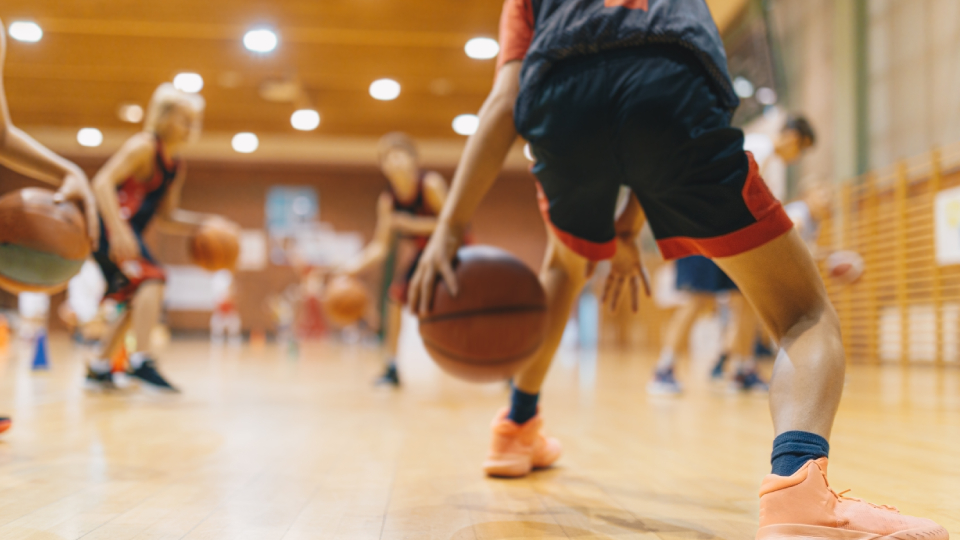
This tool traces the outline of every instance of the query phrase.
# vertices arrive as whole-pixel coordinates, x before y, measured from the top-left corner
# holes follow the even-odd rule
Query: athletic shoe
[[[763,381],[755,370],[744,372],[738,372],[731,383],[731,390],[738,392],[746,392],[765,393],[769,392],[769,387],[767,383]]]
[[[828,459],[809,460],[799,471],[788,477],[770,474],[764,479],[760,493],[760,525],[756,540],[816,539],[845,540],[949,540],[949,534],[943,527],[928,519],[906,516],[893,507],[868,503],[859,499],[843,496],[846,491],[839,493],[830,488],[826,478]]]
[[[711,372],[711,379],[715,380],[719,380],[723,379],[725,366],[728,358],[728,354],[721,354],[714,367]]]
[[[501,477],[521,477],[527,475],[534,469],[550,467],[560,456],[563,448],[557,439],[545,437],[542,431],[543,421],[539,414],[521,425],[508,418],[509,408],[502,408],[495,417],[491,425],[491,447],[483,466],[485,473],[490,476]]]
[[[138,368],[129,372],[130,376],[134,377],[147,386],[154,389],[166,392],[177,393],[181,391],[169,383],[159,372],[156,368],[156,362],[152,359],[147,357]]]
[[[12,422],[11,418],[7,417],[0,417],[0,434],[11,428]]]
[[[647,389],[648,393],[656,395],[674,395],[682,393],[682,385],[675,379],[673,367],[655,372],[654,378],[648,385]]]
[[[118,388],[113,379],[113,374],[109,371],[101,373],[94,370],[91,367],[87,366],[87,371],[84,383],[85,389],[92,391],[113,391],[118,389]]]
[[[388,364],[384,372],[375,382],[376,385],[387,385],[395,387],[400,387],[400,382],[397,367],[395,362],[391,361]]]

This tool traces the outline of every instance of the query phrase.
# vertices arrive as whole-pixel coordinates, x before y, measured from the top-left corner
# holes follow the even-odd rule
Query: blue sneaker
[[[682,393],[682,385],[675,379],[673,367],[665,370],[659,370],[655,373],[654,378],[648,385],[647,389],[649,394],[656,395],[676,395]]]
[[[769,389],[768,383],[761,379],[755,369],[747,372],[738,372],[731,383],[731,389],[738,392],[768,393]]]
[[[728,354],[721,354],[714,367],[711,372],[711,379],[715,380],[719,380],[723,379],[725,366],[728,358]]]

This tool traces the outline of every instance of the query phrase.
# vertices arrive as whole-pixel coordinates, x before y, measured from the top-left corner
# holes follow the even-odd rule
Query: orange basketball
[[[487,382],[509,379],[537,350],[545,339],[546,325],[546,295],[535,273],[508,252],[489,246],[468,246],[460,249],[454,262],[459,295],[453,297],[441,279],[436,286],[432,310],[429,315],[420,319],[420,333],[427,350],[439,366],[451,375],[473,382]]]
[[[190,241],[190,252],[193,262],[208,271],[231,270],[235,267],[239,252],[239,238],[229,223],[219,220],[209,220],[201,225]]]
[[[340,326],[348,326],[354,324],[362,319],[367,311],[370,299],[365,286],[358,279],[348,276],[336,276],[325,290],[323,298],[324,312],[331,321]]]
[[[83,214],[73,202],[55,202],[55,192],[37,188],[27,188],[12,192],[0,198],[0,287],[12,293],[29,292],[55,293],[65,289],[70,278],[77,274],[91,250]]]

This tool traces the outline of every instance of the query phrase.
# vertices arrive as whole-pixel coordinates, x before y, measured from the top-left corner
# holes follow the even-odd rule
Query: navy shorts
[[[664,258],[671,259],[698,254],[713,257],[732,256],[758,247],[789,231],[792,226],[779,201],[767,189],[750,154],[743,151],[743,133],[729,124],[732,111],[724,107],[702,65],[687,50],[670,46],[645,46],[588,55],[559,64],[546,76],[520,117],[515,118],[518,132],[529,142],[536,161],[532,169],[539,181],[540,208],[555,234],[570,248],[593,261],[608,258],[615,253],[614,213],[620,185],[626,185],[639,199]]]
[[[101,219],[99,249],[92,254],[103,274],[107,284],[107,289],[105,297],[123,303],[131,300],[142,283],[149,281],[166,281],[166,274],[149,251],[142,237],[142,231],[132,229],[140,248],[140,258],[136,261],[132,261],[137,273],[128,277],[110,257],[110,245],[106,229]]]
[[[680,290],[697,293],[717,293],[738,290],[734,282],[711,260],[702,256],[692,256],[676,260],[676,287]]]

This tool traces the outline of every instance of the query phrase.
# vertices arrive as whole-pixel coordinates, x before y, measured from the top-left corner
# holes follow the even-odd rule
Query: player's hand
[[[463,243],[463,233],[453,230],[449,224],[441,223],[433,233],[422,255],[409,285],[409,307],[420,316],[424,316],[428,314],[432,305],[434,289],[438,276],[443,280],[451,294],[457,296],[458,288],[452,264],[458,249]]]
[[[80,203],[86,220],[87,234],[93,250],[98,249],[100,232],[99,216],[94,195],[90,187],[89,181],[82,171],[77,170],[68,174],[65,178],[55,197],[56,202],[69,201],[75,201]]]
[[[611,268],[605,283],[602,300],[602,304],[608,304],[611,311],[616,309],[624,289],[624,284],[629,284],[632,311],[636,313],[639,308],[639,289],[641,282],[646,295],[650,296],[649,276],[641,261],[640,250],[635,237],[617,237],[617,249],[616,254],[611,260]]]
[[[125,262],[138,259],[140,256],[140,247],[135,235],[131,228],[126,222],[122,222],[116,227],[110,230],[110,257],[116,264],[121,265]]]

